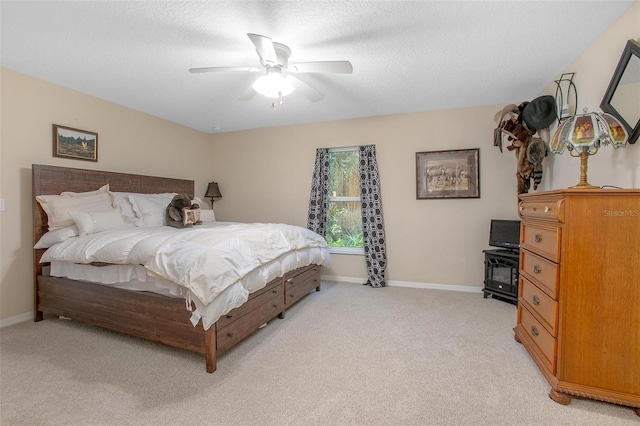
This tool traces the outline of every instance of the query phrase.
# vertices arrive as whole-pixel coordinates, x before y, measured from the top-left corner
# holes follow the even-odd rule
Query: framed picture
[[[479,171],[479,148],[473,149],[421,152],[416,152],[416,199],[424,199],[467,198],[480,198]]]
[[[67,158],[98,162],[98,134],[93,132],[53,124],[53,156]]]

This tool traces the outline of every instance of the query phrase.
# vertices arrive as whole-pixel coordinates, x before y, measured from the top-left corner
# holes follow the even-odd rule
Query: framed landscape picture
[[[93,132],[53,124],[53,156],[67,158],[98,162],[98,134]]]
[[[480,198],[479,169],[479,148],[473,149],[421,152],[416,152],[416,199],[472,198]]]

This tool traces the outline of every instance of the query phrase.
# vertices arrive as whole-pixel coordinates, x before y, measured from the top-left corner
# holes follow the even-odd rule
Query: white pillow
[[[215,217],[214,212],[212,209],[201,209],[200,214],[200,219],[204,222],[213,222],[215,221]]]
[[[166,208],[174,197],[175,193],[164,193],[160,194],[141,194],[129,195],[129,199],[131,203],[136,216],[139,220],[136,226],[142,227],[166,225],[165,214]]]
[[[72,211],[68,212],[76,224],[80,236],[111,230],[127,228],[127,226],[119,210],[111,208],[113,209],[103,211],[87,212]]]
[[[98,189],[98,190],[79,193],[71,192],[67,191],[60,194],[61,196],[80,197],[86,196],[89,195],[94,195],[102,193],[108,193],[109,191],[109,184],[106,184]]]
[[[48,216],[48,226],[50,231],[63,228],[75,224],[69,213],[71,211],[83,211],[83,212],[108,210],[113,208],[111,196],[107,193],[99,193],[95,194],[81,196],[43,195],[35,197]]]
[[[140,220],[136,215],[133,209],[133,205],[129,199],[129,196],[134,195],[139,195],[144,196],[144,194],[140,194],[125,192],[110,192],[113,198],[114,207],[120,210],[122,216],[126,223],[130,224],[137,225]]]
[[[74,226],[67,227],[51,231],[45,233],[35,245],[34,248],[37,249],[45,249],[50,247],[57,243],[65,241],[68,239],[78,236],[79,234],[78,228]]]

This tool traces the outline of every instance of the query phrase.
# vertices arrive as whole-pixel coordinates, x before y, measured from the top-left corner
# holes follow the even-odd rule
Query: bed
[[[61,316],[205,355],[206,371],[212,374],[216,369],[217,357],[250,335],[266,323],[277,317],[283,319],[287,308],[315,289],[320,291],[320,267],[329,261],[327,246],[281,254],[276,252],[277,259],[254,269],[244,278],[237,280],[213,294],[204,295],[210,300],[205,303],[196,288],[184,287],[190,282],[175,284],[165,270],[155,270],[153,266],[136,264],[122,265],[94,261],[93,257],[87,259],[82,273],[90,274],[94,271],[105,271],[111,268],[150,269],[160,282],[169,282],[173,287],[167,292],[127,287],[129,283],[105,285],[81,275],[53,272],[76,266],[74,261],[59,262],[54,254],[67,250],[65,246],[82,242],[94,237],[99,240],[114,237],[119,230],[72,238],[49,248],[34,248],[34,319],[37,323],[50,315]],[[194,196],[194,182],[189,180],[43,165],[32,165],[34,247],[51,228],[51,212],[43,210],[43,204],[35,199],[66,192],[87,193],[108,185],[108,191],[137,194],[183,193]],[[172,232],[182,232],[179,246],[183,247],[182,236],[203,234],[195,245],[202,245],[202,239],[222,238],[213,235],[228,233],[245,225],[229,223],[213,223],[196,230],[179,230],[164,226],[154,228],[163,238],[155,237],[151,241],[176,241]],[[224,274],[211,273],[204,277],[215,286],[224,280]],[[153,259],[166,254],[166,245],[159,245]],[[215,270],[208,264],[207,272]],[[162,267],[164,260],[155,262]],[[227,294],[236,294],[226,300]],[[243,263],[253,262],[251,258]]]

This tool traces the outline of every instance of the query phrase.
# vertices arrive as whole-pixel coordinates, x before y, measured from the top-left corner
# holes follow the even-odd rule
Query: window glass
[[[359,167],[359,152],[357,148],[348,148],[329,152],[330,170],[329,209],[327,221],[326,239],[330,247],[352,249],[357,253],[362,253],[363,241],[360,194]]]
[[[330,168],[330,196],[335,197],[360,197],[359,171],[358,163],[359,159],[359,152],[355,150],[345,151],[329,152]]]

